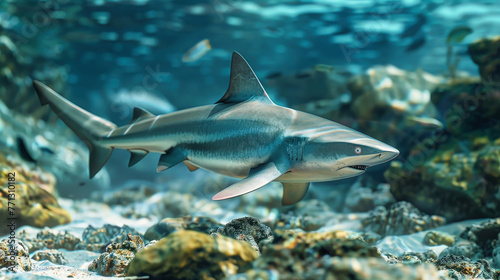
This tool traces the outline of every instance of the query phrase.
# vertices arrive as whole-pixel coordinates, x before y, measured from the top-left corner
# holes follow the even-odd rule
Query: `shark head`
[[[308,163],[309,159],[314,159],[314,167],[320,174],[321,178],[325,181],[342,179],[356,176],[364,173],[370,167],[389,161],[399,155],[399,151],[391,146],[357,131],[350,128],[334,122],[324,120],[322,125],[312,128],[303,128],[298,131],[301,137],[305,137],[308,140],[304,147],[304,158]],[[314,116],[309,117],[314,119]]]

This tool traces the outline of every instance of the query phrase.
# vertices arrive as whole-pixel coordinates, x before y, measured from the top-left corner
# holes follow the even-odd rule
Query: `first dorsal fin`
[[[133,117],[130,123],[134,123],[134,122],[149,118],[155,117],[155,115],[151,113],[146,110],[142,109],[138,107],[134,107],[133,112]]]
[[[251,98],[264,102],[274,104],[270,99],[257,77],[250,66],[242,56],[237,52],[233,52],[231,66],[230,81],[228,89],[225,94],[217,103],[236,103],[245,101]]]

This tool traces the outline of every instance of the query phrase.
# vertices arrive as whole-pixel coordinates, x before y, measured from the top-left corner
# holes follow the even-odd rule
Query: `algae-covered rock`
[[[104,276],[113,276],[117,277],[126,276],[126,270],[129,264],[135,256],[136,253],[144,248],[144,243],[140,236],[136,235],[128,234],[127,239],[122,243],[112,243],[106,247],[106,251],[102,254],[89,265],[88,269]]]
[[[11,188],[4,187],[0,189],[0,217],[16,217],[18,226],[24,225],[28,225],[36,227],[43,227],[45,226],[52,227],[57,225],[69,223],[71,219],[69,212],[62,208],[57,201],[55,197],[42,187],[45,184],[49,185],[46,189],[53,189],[54,180],[52,176],[39,170],[31,170],[20,167],[15,161],[11,161],[0,154],[0,184],[3,186],[8,186],[9,178],[13,178],[14,181],[10,181]],[[5,233],[5,229],[1,228],[0,235]]]
[[[385,177],[391,184],[391,191],[398,200],[406,200],[414,204],[419,208],[428,213],[443,216],[449,221],[455,221],[470,218],[493,217],[500,215],[500,202],[498,195],[500,188],[500,178],[495,177],[497,173],[495,167],[500,160],[500,153],[496,152],[500,146],[498,140],[477,146],[470,145],[470,150],[466,150],[465,143],[457,140],[448,140],[446,144],[439,146],[439,150],[426,156],[417,147],[414,154],[415,158],[403,163],[394,161],[385,173]]]
[[[68,263],[62,252],[54,250],[47,250],[43,251],[37,251],[31,258],[37,261],[47,260],[55,264],[57,264],[64,265]]]
[[[263,245],[271,242],[274,240],[274,236],[272,230],[267,226],[261,223],[259,220],[252,217],[245,217],[241,218],[235,219],[225,225],[211,231],[214,234],[227,236],[239,240],[244,241],[248,243],[259,253]]]
[[[23,241],[29,249],[31,251],[41,250],[45,248],[50,249],[65,249],[70,251],[75,250],[76,245],[82,241],[79,238],[67,231],[63,232],[60,232],[48,229],[44,229],[37,233],[36,237],[31,237],[25,230],[21,231],[18,235],[19,239]]]
[[[384,207],[380,206],[370,212],[370,216],[362,221],[363,227],[365,231],[371,231],[383,236],[390,235],[402,235],[414,233],[437,227],[445,224],[445,219],[438,216],[430,216],[420,212],[417,208],[410,203],[402,201],[392,205],[388,212]]]
[[[212,228],[215,228],[222,225],[213,219],[208,217],[197,217],[185,216],[187,217],[173,218],[166,218],[162,220],[148,229],[144,235],[145,239],[150,240],[158,240],[176,231],[181,230],[191,230],[209,234]]]
[[[500,81],[500,36],[492,38],[483,38],[469,45],[468,50],[470,55],[472,59],[479,67],[479,71],[482,77],[487,80],[496,82]]]
[[[121,243],[127,239],[129,234],[143,236],[134,229],[126,225],[121,227],[113,225],[107,224],[102,227],[97,229],[89,225],[84,231],[82,235],[82,241],[75,246],[75,250],[86,250],[100,252],[104,252],[106,247],[107,246],[112,243]]]
[[[258,255],[252,247],[246,243],[227,237],[222,236],[214,237],[207,234],[191,231],[178,231],[171,234],[152,245],[137,253],[135,257],[130,264],[128,270],[127,275],[131,276],[136,275],[149,275],[156,278],[169,279],[220,279],[236,273],[244,271],[250,263],[256,259]]]
[[[436,267],[441,270],[447,270],[450,277],[454,279],[462,279],[465,275],[466,279],[499,279],[500,275],[500,272],[492,269],[488,261],[484,260],[480,260],[474,261],[466,257],[462,256],[450,255],[446,255],[435,262]]]
[[[21,272],[28,271],[32,270],[32,264],[31,260],[29,256],[29,251],[27,246],[21,241],[14,238],[4,239],[0,241],[0,268],[7,268],[11,271],[16,272]]]

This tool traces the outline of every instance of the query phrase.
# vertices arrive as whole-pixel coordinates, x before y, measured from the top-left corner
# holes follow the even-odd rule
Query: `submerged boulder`
[[[488,81],[500,82],[500,36],[492,38],[483,38],[469,45],[468,50],[474,63],[476,63],[479,67],[479,71],[482,78]]]
[[[222,236],[214,237],[203,233],[192,231],[180,231],[173,233],[154,244],[137,253],[135,257],[130,264],[127,275],[131,276],[138,275],[148,275],[154,277],[154,279],[220,279],[239,272],[243,272],[248,266],[253,261],[258,257],[258,253],[248,244],[231,238]]]

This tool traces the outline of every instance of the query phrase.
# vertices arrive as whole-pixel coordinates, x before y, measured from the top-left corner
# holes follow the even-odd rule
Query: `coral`
[[[217,228],[218,229],[211,230],[211,234],[228,236],[238,240],[244,241],[248,243],[259,253],[263,245],[270,243],[274,240],[274,236],[272,230],[267,226],[261,223],[259,220],[252,217],[244,217],[242,218],[234,219],[225,225]]]
[[[162,220],[158,223],[149,228],[144,235],[145,240],[158,240],[176,231],[181,230],[191,230],[205,233],[209,234],[211,229],[222,225],[210,217],[197,217],[185,216],[187,217],[175,218],[166,218]]]
[[[79,238],[72,234],[67,231],[63,232],[53,231],[55,230],[44,229],[37,233],[36,238],[31,238],[29,234],[25,231],[21,231],[18,235],[19,239],[23,241],[28,247],[30,251],[40,250],[44,248],[51,249],[65,249],[70,251],[75,250],[75,246],[81,241]]]
[[[66,265],[68,262],[62,253],[58,251],[54,250],[44,250],[46,251],[41,251],[35,252],[35,253],[32,258],[33,259],[37,261],[47,260],[55,264]]]
[[[16,239],[12,239],[2,239],[0,242],[0,269],[5,267],[12,271],[18,272],[31,271],[33,266],[29,255],[29,250],[27,246],[21,241]]]
[[[117,277],[126,276],[126,270],[129,264],[135,256],[136,253],[144,248],[144,243],[140,236],[137,235],[133,236],[129,233],[126,240],[122,243],[112,243],[106,247],[106,251],[102,254],[89,265],[88,269],[104,276],[113,276]]]
[[[214,237],[203,233],[192,231],[178,231],[171,234],[152,245],[137,253],[135,257],[130,264],[128,270],[127,275],[131,276],[136,275],[149,275],[156,278],[169,279],[220,279],[239,272],[243,272],[247,268],[250,263],[256,259],[258,255],[252,247],[246,243],[230,238],[222,236]]]
[[[435,120],[437,113],[436,109],[431,102],[431,93],[444,79],[430,74],[420,70],[415,72],[405,71],[390,65],[388,66],[376,66],[369,69],[364,74],[353,77],[348,84],[348,88],[352,95],[352,100],[350,108],[361,131],[375,138],[397,147],[404,155],[410,147],[402,145],[410,137],[414,137],[440,126],[439,121]]]
[[[100,252],[104,252],[106,247],[107,246],[112,243],[120,243],[127,240],[129,234],[143,236],[136,231],[136,230],[125,225],[121,227],[116,226],[107,224],[102,227],[97,229],[89,225],[84,231],[82,235],[82,241],[75,246],[75,250],[86,250]]]
[[[363,220],[362,223],[365,231],[371,231],[379,234],[383,236],[390,235],[403,235],[418,232],[437,227],[441,225],[445,224],[445,219],[438,216],[430,216],[422,213],[410,203],[402,201],[392,205],[388,212],[384,207],[380,206],[370,212],[370,216]]]

